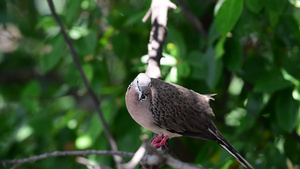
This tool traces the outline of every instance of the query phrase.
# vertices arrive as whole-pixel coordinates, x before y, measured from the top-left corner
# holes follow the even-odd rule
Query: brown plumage
[[[209,105],[209,100],[214,100],[211,95],[203,95],[175,84],[165,82],[158,79],[151,78],[144,73],[140,73],[129,86],[125,96],[127,108],[130,114],[135,121],[145,128],[159,135],[159,137],[155,139],[153,145],[160,146],[169,138],[181,136],[187,136],[207,140],[215,141],[238,160],[244,167],[251,169],[253,168],[221,134],[210,118],[210,117],[215,115]]]

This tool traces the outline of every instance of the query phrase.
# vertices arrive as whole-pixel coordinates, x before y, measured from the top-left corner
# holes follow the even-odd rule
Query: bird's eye
[[[145,101],[147,98],[148,97],[144,94],[142,94],[140,99],[138,100],[141,102]]]

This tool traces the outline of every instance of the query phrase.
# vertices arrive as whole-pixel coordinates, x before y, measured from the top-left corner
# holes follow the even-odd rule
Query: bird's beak
[[[140,92],[139,93],[138,101],[140,101],[142,97],[142,94],[144,93]]]

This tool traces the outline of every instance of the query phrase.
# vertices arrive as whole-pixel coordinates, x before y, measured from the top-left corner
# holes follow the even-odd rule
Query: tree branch
[[[149,151],[153,152],[153,155],[157,156],[159,158],[163,158],[158,160],[158,164],[161,164],[163,162],[167,165],[173,168],[186,169],[205,169],[205,168],[190,164],[186,163],[185,163],[170,156],[165,153],[165,151],[159,150],[153,147],[149,142],[145,142],[148,150]],[[150,157],[146,156],[141,160],[144,161],[151,161],[149,160],[145,160]],[[153,166],[153,161],[152,164]]]
[[[15,165],[11,168],[16,168],[22,164],[32,162],[44,159],[53,157],[66,156],[84,156],[93,154],[96,155],[116,155],[126,157],[131,157],[134,155],[133,153],[117,151],[106,151],[88,150],[81,150],[83,151],[77,150],[79,151],[57,151],[49,153],[46,153],[34,156],[27,158],[20,159],[16,160],[0,160],[0,164],[1,162],[4,166],[8,164],[13,164]]]
[[[159,149],[154,148],[147,140],[144,140],[142,145],[141,147],[145,150],[144,154],[139,154],[143,156],[142,157],[140,163],[141,163],[143,167],[148,166],[159,166],[164,163],[165,164],[173,168],[186,169],[206,169],[195,165],[194,165],[182,162],[182,161],[175,159],[167,154],[165,150]],[[136,152],[135,156],[137,154]]]
[[[143,19],[143,22],[145,22],[151,14],[151,22],[152,26],[148,45],[148,56],[149,56],[147,69],[146,72],[150,77],[155,78],[161,78],[160,61],[162,57],[162,48],[165,41],[166,36],[167,32],[167,17],[168,9],[175,9],[177,5],[173,4],[170,0],[152,0],[151,6],[149,10],[147,12]]]
[[[133,157],[129,162],[120,166],[123,168],[134,168],[139,162],[146,166],[158,166],[164,163],[169,166],[174,168],[187,169],[206,169],[201,167],[182,162],[167,155],[165,151],[156,149],[145,139],[144,139],[142,144],[138,150],[134,153],[118,151],[107,151],[89,150],[67,151],[57,151],[49,153],[46,153],[26,158],[15,160],[0,160],[0,163],[4,166],[9,164],[13,164],[12,169],[14,169],[26,163],[42,160],[47,158],[65,156],[85,156],[93,154],[96,155],[116,155],[124,157]],[[87,160],[80,159],[80,163],[86,165],[92,165]],[[100,166],[92,164],[95,167]],[[79,161],[78,157],[76,161]]]
[[[99,169],[103,168],[101,169],[106,168],[104,169],[109,168],[109,169],[111,168],[104,166],[106,167],[102,166],[102,168],[100,165],[92,163],[92,162],[87,159],[83,157],[77,157],[76,160],[77,163],[84,165],[93,169]]]
[[[79,58],[72,44],[70,39],[66,33],[64,29],[63,25],[56,12],[55,13],[55,8],[53,3],[52,0],[47,0],[49,7],[54,18],[58,25],[59,25],[62,35],[66,42],[70,50],[71,54],[76,66],[79,71],[82,78],[85,86],[86,86],[88,93],[91,97],[95,105],[95,108],[102,124],[103,126],[104,131],[108,140],[110,146],[113,151],[117,151],[117,147],[116,143],[108,129],[109,128],[108,125],[105,120],[99,107],[100,103],[96,95],[93,91],[89,82],[88,81],[86,76],[84,72],[80,63]],[[122,162],[122,161],[121,157],[113,155],[114,159],[114,160],[117,166],[119,167]]]

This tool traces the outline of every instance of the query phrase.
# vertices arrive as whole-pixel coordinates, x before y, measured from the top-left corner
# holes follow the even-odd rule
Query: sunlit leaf
[[[173,43],[176,47],[176,52],[175,52],[171,54],[175,54],[177,55],[172,55],[177,58],[180,57],[185,57],[187,51],[186,46],[184,42],[184,40],[182,36],[181,32],[179,32],[176,28],[172,27],[169,27],[168,30],[168,35],[166,41],[169,42]]]
[[[231,111],[230,113],[226,115],[225,121],[227,125],[232,126],[240,126],[241,124],[240,120],[244,117],[245,117],[247,113],[245,109],[240,108],[236,108],[236,109]]]
[[[227,0],[223,2],[220,8],[217,13],[215,20],[215,22],[216,28],[219,33],[224,36],[229,32],[230,32],[239,18],[243,9],[243,1],[241,0]]]
[[[81,149],[85,149],[91,146],[92,144],[92,140],[90,136],[86,134],[87,135],[83,135],[77,138],[75,143],[76,147],[76,148]]]
[[[16,135],[16,139],[19,143],[20,142],[29,137],[32,133],[32,128],[29,126],[24,125],[24,126],[21,127],[18,131]]]
[[[242,89],[244,85],[244,84],[243,80],[235,76],[236,77],[233,77],[230,83],[228,90],[229,93],[233,95],[238,95],[240,94]]]
[[[218,58],[222,57],[225,52],[224,47],[224,43],[225,43],[227,38],[225,37],[227,36],[224,36],[221,38],[220,39],[217,43],[215,47],[215,50],[216,56],[214,57]]]

